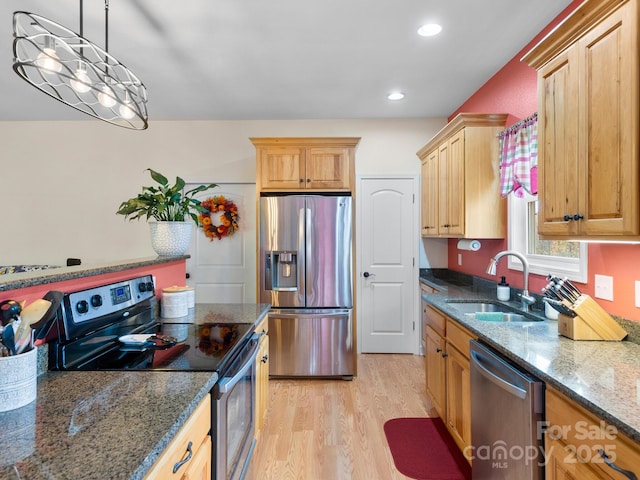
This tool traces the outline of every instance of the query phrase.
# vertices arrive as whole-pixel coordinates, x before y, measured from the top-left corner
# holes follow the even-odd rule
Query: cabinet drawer
[[[269,324],[268,320],[268,316],[266,316],[258,323],[259,324],[255,327],[254,332],[259,334],[265,332],[263,333],[268,334],[268,328]]]
[[[211,403],[210,394],[206,396],[173,439],[161,455],[145,478],[145,480],[164,479],[171,479],[169,478],[182,479],[184,472],[190,467],[190,461],[186,462],[174,475],[173,471],[174,465],[184,460],[188,456],[187,449],[192,450],[192,460],[196,456],[199,449],[206,441],[209,441],[208,434],[211,427]]]
[[[565,445],[564,455],[566,463],[575,462],[587,463],[604,478],[609,479],[622,480],[627,478],[606,465],[599,453],[600,449],[605,451],[611,461],[620,468],[634,472],[636,476],[640,476],[640,445],[632,441],[618,431],[614,426],[607,424],[593,414],[552,389],[547,387],[546,398],[547,436],[552,440],[558,441]]]
[[[446,326],[446,335],[447,341],[451,344],[469,359],[469,340],[476,338],[469,333],[469,332],[454,321],[448,320]]]
[[[427,324],[435,331],[443,337],[445,336],[445,332],[446,318],[443,314],[431,306],[427,305],[425,313],[426,314]]]

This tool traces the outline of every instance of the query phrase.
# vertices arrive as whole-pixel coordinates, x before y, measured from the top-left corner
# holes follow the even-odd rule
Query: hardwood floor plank
[[[358,376],[351,381],[316,379],[270,379],[270,399],[266,422],[259,439],[246,480],[403,480],[409,478],[396,471],[383,429],[384,423],[390,419],[400,417],[426,417],[434,410],[426,395],[424,376],[424,357],[411,355],[377,354],[363,354],[358,356]]]

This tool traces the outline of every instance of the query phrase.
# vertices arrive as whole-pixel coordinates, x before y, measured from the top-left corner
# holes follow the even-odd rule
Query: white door
[[[363,178],[359,179],[358,206],[359,226],[356,236],[359,246],[358,290],[357,311],[360,345],[360,351],[367,353],[418,353],[419,338],[418,271],[417,260],[419,236],[418,181],[416,177],[397,178]]]
[[[200,228],[195,231],[188,253],[191,257],[185,262],[188,276],[187,284],[195,289],[196,303],[256,303],[256,184],[221,183],[217,188],[199,194],[195,197],[202,201],[210,197],[222,195],[237,205],[239,214],[239,229],[234,235],[210,241]],[[212,224],[220,224],[219,217],[212,213]],[[187,184],[186,190],[193,188],[200,184]]]

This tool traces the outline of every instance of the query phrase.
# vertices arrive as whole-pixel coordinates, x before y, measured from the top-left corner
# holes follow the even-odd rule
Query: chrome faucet
[[[504,256],[513,255],[521,261],[523,268],[523,273],[524,281],[523,290],[520,295],[521,299],[521,309],[527,313],[530,309],[531,305],[535,303],[535,298],[528,293],[529,265],[526,257],[518,252],[510,250],[506,250],[498,253],[492,258],[487,268],[486,273],[492,275],[496,275],[496,269],[498,261]]]

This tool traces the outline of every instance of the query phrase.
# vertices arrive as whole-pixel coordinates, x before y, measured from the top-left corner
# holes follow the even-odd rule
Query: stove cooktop
[[[155,317],[155,286],[151,274],[139,277],[65,294],[51,329],[49,341],[49,368],[55,370],[161,370],[212,371],[221,372],[252,335],[253,324],[216,322],[199,324],[187,323],[163,323]],[[146,342],[145,335],[155,338]]]
[[[135,336],[146,335],[170,341],[150,341],[142,343],[132,343],[119,341],[122,332],[106,332],[65,346],[60,356],[63,360],[61,369],[70,370],[133,370],[180,371],[221,371],[235,356],[236,352],[252,332],[253,324],[226,324],[222,323],[190,324],[170,323],[172,324],[158,324]],[[90,350],[94,353],[89,356],[83,356],[84,350]],[[99,342],[104,343],[104,348],[99,348]]]

